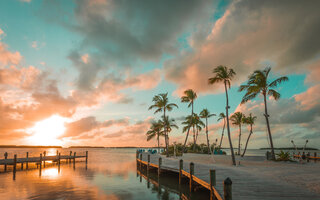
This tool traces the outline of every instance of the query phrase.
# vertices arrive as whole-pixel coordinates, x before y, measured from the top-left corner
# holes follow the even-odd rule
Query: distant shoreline
[[[298,150],[320,150],[316,148],[306,147],[305,149],[302,147],[297,147],[297,151]],[[276,150],[296,150],[295,148],[291,147],[285,147],[281,148],[273,148]],[[269,150],[272,148],[260,148],[260,150]]]

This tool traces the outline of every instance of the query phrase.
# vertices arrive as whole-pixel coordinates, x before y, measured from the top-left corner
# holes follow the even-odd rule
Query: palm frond
[[[281,77],[275,80],[269,84],[269,87],[273,88],[276,87],[283,82],[290,80],[287,78],[289,77],[284,76],[282,77]]]
[[[270,96],[271,96],[276,100],[278,100],[280,97],[280,93],[279,93],[276,91],[272,89],[269,89],[268,94]]]

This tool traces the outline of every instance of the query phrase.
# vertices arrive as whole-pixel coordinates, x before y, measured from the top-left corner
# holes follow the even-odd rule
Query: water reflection
[[[37,168],[29,163],[29,170],[23,170],[22,172],[18,166],[14,182],[12,179],[12,169],[5,173],[0,173],[0,199],[32,199],[36,200],[41,199],[106,199],[116,200],[121,199],[132,200],[173,199],[179,199],[179,196],[187,195],[187,188],[181,190],[183,195],[179,194],[178,178],[162,177],[158,180],[158,175],[151,172],[146,179],[141,175],[137,174],[135,155],[135,149],[72,149],[72,151],[77,153],[89,151],[89,156],[88,165],[84,162],[69,163],[63,161],[60,166],[54,163],[51,164],[47,163],[46,168]],[[6,149],[10,155],[17,154],[25,155],[26,149],[18,149],[17,152],[12,152],[11,149]],[[44,149],[28,149],[31,155],[38,155],[44,151]],[[71,149],[60,149],[61,155],[68,155]],[[207,196],[201,199],[207,199]],[[55,149],[53,149],[54,154],[55,156]],[[47,150],[49,156],[50,151]],[[4,171],[2,167],[0,171]]]

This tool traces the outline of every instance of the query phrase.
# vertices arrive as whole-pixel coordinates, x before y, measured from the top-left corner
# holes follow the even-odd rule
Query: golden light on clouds
[[[68,120],[58,115],[54,115],[44,120],[38,122],[31,128],[26,131],[32,134],[29,138],[30,143],[34,144],[35,145],[62,145],[62,141],[57,138],[65,132],[66,128],[64,124]]]

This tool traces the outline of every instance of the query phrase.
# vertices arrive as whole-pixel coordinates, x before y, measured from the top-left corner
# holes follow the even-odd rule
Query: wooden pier
[[[156,169],[159,177],[160,177],[161,173],[168,171],[170,172],[174,172],[179,174],[179,184],[181,184],[183,179],[189,179],[189,188],[191,193],[196,185],[201,186],[209,190],[210,192],[210,199],[213,200],[223,200],[223,199],[215,187],[216,183],[216,177],[214,169],[207,170],[208,175],[210,178],[209,182],[203,180],[195,175],[194,163],[189,163],[189,173],[187,169],[186,171],[187,166],[184,167],[183,159],[179,161],[179,168],[177,168],[162,164],[162,158],[158,155],[152,155],[152,160],[150,154],[142,153],[137,152],[136,156],[137,164],[141,169],[144,165],[147,169],[147,174],[149,174],[149,170]],[[232,181],[227,177],[223,184],[224,186],[224,200],[232,200]],[[143,157],[147,157],[146,161],[144,161]],[[158,159],[158,164],[155,164],[157,159]]]
[[[304,188],[271,180],[271,179],[259,177],[255,174],[241,170],[235,170],[236,166],[225,166],[210,164],[200,164],[182,161],[178,159],[161,157],[159,154],[137,153],[137,167],[143,167],[147,169],[147,173],[150,170],[157,171],[159,177],[163,173],[175,173],[179,175],[179,180],[183,179],[187,180],[191,191],[196,187],[200,186],[208,189],[211,193],[211,199],[222,199],[227,200],[231,199],[242,200],[257,200],[255,199],[266,200],[276,199],[283,200],[293,200],[316,199],[320,199],[320,195],[312,192]]]
[[[50,161],[51,162],[57,164],[59,168],[62,161],[65,160],[66,163],[73,163],[73,165],[75,165],[76,159],[83,158],[85,158],[86,165],[88,162],[88,151],[86,151],[85,155],[77,155],[74,151],[72,156],[72,152],[71,150],[69,155],[62,155],[57,151],[56,155],[52,156],[46,156],[46,151],[42,153],[40,153],[39,157],[29,157],[29,152],[26,152],[26,157],[18,158],[16,153],[13,158],[8,158],[8,156],[7,151],[4,155],[5,159],[0,159],[0,165],[4,165],[4,172],[7,172],[8,168],[8,166],[12,166],[13,175],[13,179],[15,179],[15,175],[17,170],[17,166],[20,165],[20,169],[23,170],[25,164],[25,169],[28,170],[29,168],[29,163],[31,164],[35,164],[37,168],[39,168],[40,169],[39,173],[41,176],[41,169],[47,167],[46,166],[46,162]]]

